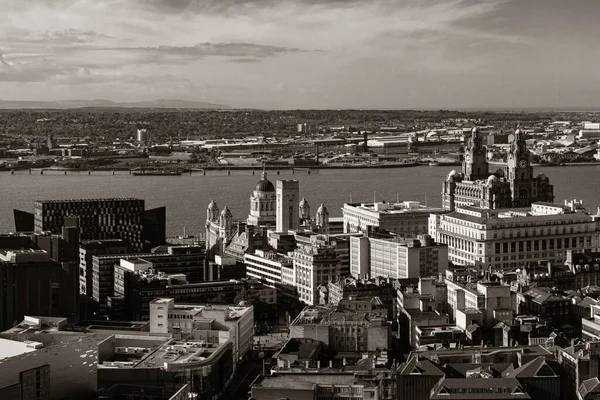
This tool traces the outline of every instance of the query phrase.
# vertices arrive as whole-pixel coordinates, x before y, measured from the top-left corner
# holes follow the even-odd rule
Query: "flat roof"
[[[55,199],[39,200],[35,200],[35,203],[49,204],[50,203],[77,203],[94,202],[119,201],[145,201],[142,199],[129,197],[131,198],[98,198],[76,199]]]
[[[348,385],[359,384],[353,374],[283,374],[285,375],[266,376],[262,378],[262,380],[256,382],[255,386],[257,387],[277,389],[283,388],[300,389],[311,389],[316,385],[337,385],[344,386]]]
[[[35,348],[29,347],[27,342],[21,342],[0,338],[0,360],[17,356],[27,353],[35,351]]]

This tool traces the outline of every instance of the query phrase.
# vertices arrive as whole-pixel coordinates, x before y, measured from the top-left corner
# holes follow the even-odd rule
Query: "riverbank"
[[[567,163],[532,163],[531,166],[534,167],[565,167],[588,166],[600,166],[600,161],[595,162],[589,162]],[[499,166],[502,167],[507,164],[504,162],[489,162],[489,165]]]

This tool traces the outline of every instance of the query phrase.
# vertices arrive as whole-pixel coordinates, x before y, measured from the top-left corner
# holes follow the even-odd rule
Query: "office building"
[[[339,260],[334,247],[330,246],[316,244],[314,245],[301,245],[292,253],[293,263],[293,282],[289,282],[296,288],[300,301],[310,305],[318,304],[319,300],[319,286],[326,284],[335,277],[341,277],[341,268]]]
[[[417,201],[404,201],[395,203],[380,202],[372,203],[347,203],[342,207],[344,230],[345,233],[359,232],[367,233],[370,229],[379,228],[379,230],[392,232],[402,237],[416,237],[419,235],[428,233],[428,222],[430,214],[438,214],[446,211],[442,209],[429,207],[422,205]]]
[[[246,276],[250,279],[256,279],[269,286],[282,291],[283,279],[284,275],[288,276],[293,275],[293,260],[291,257],[279,254],[272,251],[256,250],[254,254],[244,254],[244,262],[246,266]]]
[[[40,250],[9,250],[0,252],[0,329],[7,329],[30,314],[52,316],[66,315],[63,305],[69,295],[62,285],[62,269],[60,264],[50,259],[47,252]]]
[[[512,136],[510,148],[507,158],[506,166],[490,175],[486,149],[482,144],[483,139],[478,128],[473,128],[464,153],[464,158],[461,174],[451,170],[442,186],[442,207],[449,211],[453,211],[460,206],[472,206],[487,209],[496,209],[516,207],[520,208],[527,207],[536,202],[546,202],[551,204],[554,200],[553,187],[546,176],[542,174],[534,175],[530,152],[527,148],[524,133],[521,129],[517,129]]]
[[[325,374],[306,373],[291,375],[287,374],[260,376],[252,383],[252,398],[258,400],[291,399],[299,400],[310,399],[327,399],[331,398],[348,400],[381,399],[383,391],[379,381],[361,379],[350,373],[333,374],[329,373]]]
[[[98,240],[121,239],[128,243],[130,250],[139,252],[146,248],[165,244],[165,207],[144,211],[144,200],[132,198],[107,198],[105,199],[52,200],[39,200],[34,203],[34,232],[50,232],[57,235],[65,224],[65,217],[78,217],[81,229],[80,234],[80,240]]]
[[[254,329],[253,306],[207,305],[193,305],[177,304],[173,298],[159,298],[151,301],[150,306],[150,332],[161,334],[186,333],[190,334],[196,331],[205,330],[215,322],[223,326],[216,335],[223,335],[223,331],[228,331],[228,335],[233,344],[233,366],[240,360],[252,349]],[[218,336],[212,339],[217,340]]]
[[[476,283],[451,281],[445,278],[444,282],[447,289],[447,309],[450,315],[451,321],[459,321],[465,316],[461,316],[461,311],[464,313],[475,314],[465,324],[469,325],[473,319],[479,320],[476,312],[470,310],[478,310],[482,315],[483,329],[492,328],[497,322],[512,322],[513,314],[510,286],[503,284],[498,281],[491,281],[483,280]]]
[[[391,327],[388,323],[387,316],[387,309],[382,306],[373,305],[370,301],[366,302],[357,302],[347,301],[343,307],[307,306],[290,325],[290,338],[319,340],[324,343],[332,349],[338,352],[375,352],[382,349],[389,349],[391,337]]]
[[[150,269],[169,274],[174,274],[181,273],[186,274],[186,281],[193,283],[203,282],[206,263],[205,247],[201,246],[169,246],[166,253],[120,254],[92,256],[92,299],[100,304],[101,314],[106,312],[108,296],[114,296],[114,286],[115,266],[120,264],[121,260],[129,260],[136,261]]]
[[[351,277],[347,277],[333,281],[327,282],[326,291],[327,297],[321,304],[326,304],[338,305],[343,299],[371,299],[377,296],[388,309],[393,309],[396,296],[395,289],[391,283],[391,278],[358,279]]]
[[[158,297],[173,298],[176,302],[187,303],[203,303],[234,304],[237,296],[248,283],[241,281],[221,281],[197,283],[188,283],[185,274],[168,274],[154,270],[149,262],[138,259],[121,259],[119,265],[114,266],[114,294],[106,300],[112,309],[108,311],[118,316],[122,319],[142,321],[148,320],[150,312],[149,302]]]
[[[568,203],[564,206],[550,203],[534,203],[529,208],[486,209],[469,206],[458,206],[455,211],[439,216],[432,216],[435,226],[430,233],[438,242],[447,244],[449,261],[459,265],[469,265],[479,268],[505,269],[515,269],[525,264],[542,260],[554,263],[565,263],[567,250],[582,252],[586,250],[600,251],[600,230],[596,216],[592,216],[580,210],[578,203]]]
[[[79,248],[79,293],[91,297],[93,292],[93,256],[102,255],[127,254],[127,243],[120,239],[112,239],[114,240],[96,241],[81,241]]]
[[[448,245],[435,243],[429,235],[419,235],[417,239],[403,239],[393,235],[385,236],[381,238],[374,237],[356,238],[350,238],[350,270],[353,276],[367,276],[372,278],[379,277],[390,277],[394,279],[401,279],[432,276],[437,276],[448,267]]]
[[[286,232],[298,229],[299,223],[299,182],[296,180],[278,180],[276,183],[276,232]]]

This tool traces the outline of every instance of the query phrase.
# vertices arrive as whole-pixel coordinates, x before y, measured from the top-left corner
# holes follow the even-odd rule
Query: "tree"
[[[239,303],[243,301],[252,305],[257,305],[261,303],[263,303],[262,302],[259,295],[257,291],[251,288],[250,289],[244,288],[237,294],[237,295],[234,300],[235,303]]]

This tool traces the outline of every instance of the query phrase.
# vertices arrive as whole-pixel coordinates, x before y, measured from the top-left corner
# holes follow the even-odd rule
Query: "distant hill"
[[[20,101],[0,100],[0,109],[61,109],[84,108],[153,108],[176,109],[228,109],[229,106],[202,102],[173,99],[159,99],[151,101],[129,102],[118,102],[102,99],[96,99],[94,100],[76,100],[54,101]]]

